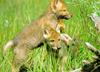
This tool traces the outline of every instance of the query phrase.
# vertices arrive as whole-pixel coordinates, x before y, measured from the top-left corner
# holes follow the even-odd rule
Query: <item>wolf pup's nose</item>
[[[58,50],[62,48],[60,47],[58,47]]]

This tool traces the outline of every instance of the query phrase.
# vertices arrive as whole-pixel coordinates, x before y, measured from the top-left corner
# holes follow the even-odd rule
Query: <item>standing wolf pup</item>
[[[14,56],[12,64],[12,72],[19,72],[19,68],[23,65],[26,59],[29,52],[40,44],[44,42],[48,43],[48,44],[51,48],[58,49],[56,48],[61,48],[61,40],[60,36],[61,37],[59,33],[57,32],[51,27],[49,25],[41,26],[41,24],[37,22],[34,23],[36,24],[33,23],[26,28],[17,36],[12,40],[7,43],[7,45],[5,45],[4,49],[4,53],[6,53],[7,49],[11,47],[15,48],[14,49]],[[36,28],[33,28],[34,27]]]
[[[63,32],[64,28],[65,30],[65,25],[64,24],[63,19],[67,19],[66,20],[70,18],[71,18],[71,16],[68,11],[64,2],[64,0],[51,0],[51,3],[44,17],[48,19],[49,24],[51,25],[56,29],[61,32]]]
[[[67,45],[71,40],[71,39],[68,35],[64,34],[60,34],[64,31],[65,26],[63,20],[64,19],[69,19],[71,16],[67,10],[63,0],[51,0],[51,3],[46,13],[44,14],[46,15],[44,15],[37,20],[33,22],[28,26],[17,36],[12,40],[7,43],[4,47],[4,53],[6,53],[7,49],[11,47],[15,48],[14,49],[14,58],[12,64],[12,72],[18,72],[20,67],[24,62],[24,59],[25,61],[27,55],[30,50],[36,47],[40,44],[45,41],[50,42],[48,43],[53,49],[57,49],[61,47],[61,40],[65,42]]]

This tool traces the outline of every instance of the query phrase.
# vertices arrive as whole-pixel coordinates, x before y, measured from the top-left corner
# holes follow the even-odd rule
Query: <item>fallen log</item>
[[[99,17],[95,11],[94,13],[92,13],[90,17],[92,21],[93,21],[96,28],[100,33],[100,15]]]
[[[80,68],[72,71],[73,72],[100,72],[100,50],[99,50],[89,43],[87,42],[85,43],[88,49],[96,55],[97,56],[93,58],[95,59],[91,62],[85,60],[83,61],[84,65]]]
[[[91,51],[97,56],[100,58],[100,50],[99,50],[89,43],[87,41],[86,44],[87,48]]]

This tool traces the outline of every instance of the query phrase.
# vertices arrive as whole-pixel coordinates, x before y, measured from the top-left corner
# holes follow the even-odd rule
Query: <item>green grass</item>
[[[65,66],[65,72],[68,72],[74,68],[78,68],[83,65],[82,62],[82,60],[86,59],[91,60],[91,58],[93,54],[89,51],[86,49],[85,44],[86,41],[90,42],[92,44],[98,48],[100,48],[100,46],[98,42],[99,37],[99,33],[96,30],[94,26],[92,21],[90,20],[89,15],[93,12],[100,10],[100,0],[65,0],[65,2],[66,2],[70,12],[74,15],[73,16],[70,20],[65,21],[66,28],[65,32],[71,36],[71,37],[76,39],[77,41],[77,45],[73,47],[71,46],[69,50],[67,52],[68,59]],[[50,0],[49,1],[47,0],[0,0],[0,72],[11,72],[11,61],[13,53],[12,50],[9,50],[5,59],[3,59],[2,50],[2,49],[6,42],[12,39],[12,38],[16,36],[16,34],[22,30],[24,26],[28,24],[32,21],[36,19],[46,10]],[[29,69],[28,72],[57,72],[58,64],[54,58],[47,54],[46,47],[44,46],[41,48],[36,49],[29,55],[32,63],[33,60],[34,66],[34,70]],[[28,65],[27,65],[28,67],[30,66]],[[100,13],[99,14],[100,16]]]

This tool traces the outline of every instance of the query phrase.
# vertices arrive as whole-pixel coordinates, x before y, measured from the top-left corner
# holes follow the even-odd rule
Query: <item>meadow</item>
[[[93,54],[87,49],[86,50],[85,42],[89,42],[99,49],[100,49],[100,34],[95,28],[93,23],[89,17],[91,14],[92,13],[98,11],[100,11],[100,0],[65,0],[66,4],[67,5],[69,10],[73,15],[73,16],[71,19],[67,20],[64,21],[66,26],[66,28],[65,33],[69,34],[74,40],[75,38],[76,44],[75,46],[70,46],[68,50],[67,48],[67,54],[68,58],[66,63],[64,67],[65,68],[65,72],[69,72],[70,70],[78,68],[82,66],[83,65],[82,60],[86,59],[91,61],[92,59]],[[34,20],[36,19],[46,11],[48,6],[50,2],[50,0],[0,0],[0,72],[11,72],[11,62],[13,55],[12,49],[10,49],[7,53],[7,54],[3,60],[3,54],[2,49],[3,51],[3,46],[10,40],[14,38],[24,27],[25,26],[29,24]],[[45,45],[40,48],[36,49],[35,49],[30,53],[28,61],[29,60],[31,59],[31,62],[33,62],[33,70],[30,68],[29,67],[28,72],[57,72],[58,65],[56,61],[52,56],[48,55],[47,50],[46,52],[46,47]],[[96,14],[100,15],[100,13],[99,12]],[[30,67],[29,65],[26,66]]]

